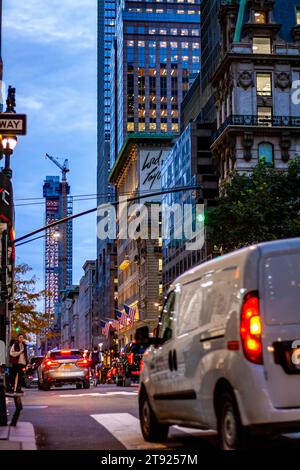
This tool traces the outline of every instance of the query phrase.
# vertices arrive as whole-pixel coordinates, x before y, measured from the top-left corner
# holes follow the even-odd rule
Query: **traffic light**
[[[200,223],[205,223],[205,214],[203,213],[198,213],[197,216],[197,222]]]

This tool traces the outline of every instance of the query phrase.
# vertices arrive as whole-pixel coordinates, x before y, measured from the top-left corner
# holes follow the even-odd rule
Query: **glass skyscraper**
[[[108,181],[111,166],[110,157],[111,117],[110,109],[111,105],[111,66],[112,49],[114,41],[115,33],[116,0],[98,0],[98,151],[97,182],[98,204],[107,202],[114,197],[114,192]],[[93,320],[93,330],[92,334],[94,338],[101,336],[100,327],[100,318],[109,317],[114,314],[115,300],[117,293],[117,287],[114,282],[115,276],[115,263],[114,259],[116,250],[114,241],[97,239],[97,278],[95,297],[97,315]]]
[[[110,192],[108,184],[108,177],[110,170],[109,152],[110,132],[110,110],[111,102],[110,79],[111,81],[110,67],[112,48],[115,32],[115,16],[116,12],[115,8],[116,4],[116,0],[99,0],[98,3],[98,171],[98,187],[99,203],[106,201],[106,196]]]
[[[115,105],[111,108],[114,127],[112,138],[116,142],[112,147],[111,162],[115,159],[123,144],[128,133],[179,133],[179,124],[180,105],[192,81],[197,75],[200,69],[200,0],[174,0],[170,1],[150,0],[117,0],[115,59],[112,64],[112,69],[114,73]]]

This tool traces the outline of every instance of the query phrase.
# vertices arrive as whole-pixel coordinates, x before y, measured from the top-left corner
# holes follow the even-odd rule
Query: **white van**
[[[197,428],[218,430],[221,447],[225,449],[235,449],[242,446],[249,431],[253,433],[276,434],[300,430],[300,276],[300,238],[257,244],[216,259],[190,270],[178,278],[171,287],[164,305],[156,338],[149,338],[145,327],[140,330],[140,340],[151,345],[145,354],[139,394],[140,419],[143,436],[148,441],[158,441],[166,439],[169,426],[174,424]]]

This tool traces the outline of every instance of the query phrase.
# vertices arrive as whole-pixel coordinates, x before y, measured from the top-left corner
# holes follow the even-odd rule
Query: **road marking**
[[[23,405],[23,409],[44,409],[49,407],[46,405]]]
[[[116,395],[131,396],[137,396],[137,392],[108,392],[106,393],[97,393],[71,394],[57,395],[60,397],[66,397],[70,398],[71,397],[75,397],[73,398],[84,396],[84,397],[88,396],[97,397],[102,396],[100,397],[118,396]]]
[[[91,417],[104,427],[128,450],[145,449],[163,449],[167,447],[163,444],[149,443],[144,440],[140,428],[140,421],[129,413],[114,413],[112,414],[99,414],[91,415]]]

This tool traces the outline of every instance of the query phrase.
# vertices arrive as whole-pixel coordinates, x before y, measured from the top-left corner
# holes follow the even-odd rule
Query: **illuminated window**
[[[267,142],[264,142],[258,145],[258,157],[259,161],[263,161],[264,162],[266,166],[273,167],[274,165],[274,148],[272,144]]]
[[[145,126],[146,128],[145,123],[139,123],[138,126],[138,131],[141,132],[145,131]]]
[[[177,14],[183,14],[186,12],[183,10],[177,10]]]
[[[161,126],[161,131],[163,132],[167,132],[168,128],[167,123],[161,123],[160,128]]]
[[[299,6],[296,10],[296,17],[297,25],[300,25],[300,8]]]
[[[152,131],[156,131],[157,127],[156,123],[150,123],[149,125],[149,129]]]
[[[182,29],[181,32],[182,37],[183,36],[187,36],[188,34],[188,29]]]
[[[256,11],[254,14],[254,19],[255,23],[260,24],[266,24],[267,22],[267,16],[266,12],[262,11]]]
[[[179,125],[177,124],[172,124],[172,131],[174,132],[178,132],[179,130]]]
[[[152,35],[156,34],[156,29],[152,28],[150,29],[149,30],[149,34]]]
[[[159,259],[159,272],[162,272],[163,266],[162,259]]]
[[[257,113],[258,115],[258,124],[262,126],[269,127],[273,126],[272,125],[272,108],[270,107],[258,107]]]
[[[263,37],[254,37],[253,40],[253,53],[258,54],[271,54],[271,38]]]
[[[189,43],[187,42],[183,42],[182,41],[181,46],[183,49],[186,48],[188,49],[189,47]]]
[[[192,36],[200,36],[200,30],[198,29],[192,29]]]
[[[159,32],[161,35],[166,35],[167,34],[167,30],[165,29],[160,29]]]
[[[272,94],[272,77],[271,73],[257,73],[256,79],[257,85],[257,95],[262,96],[271,96]]]
[[[127,131],[130,132],[134,132],[134,123],[128,122],[127,125]]]
[[[170,30],[171,35],[177,35],[178,34],[178,30],[173,28]]]

